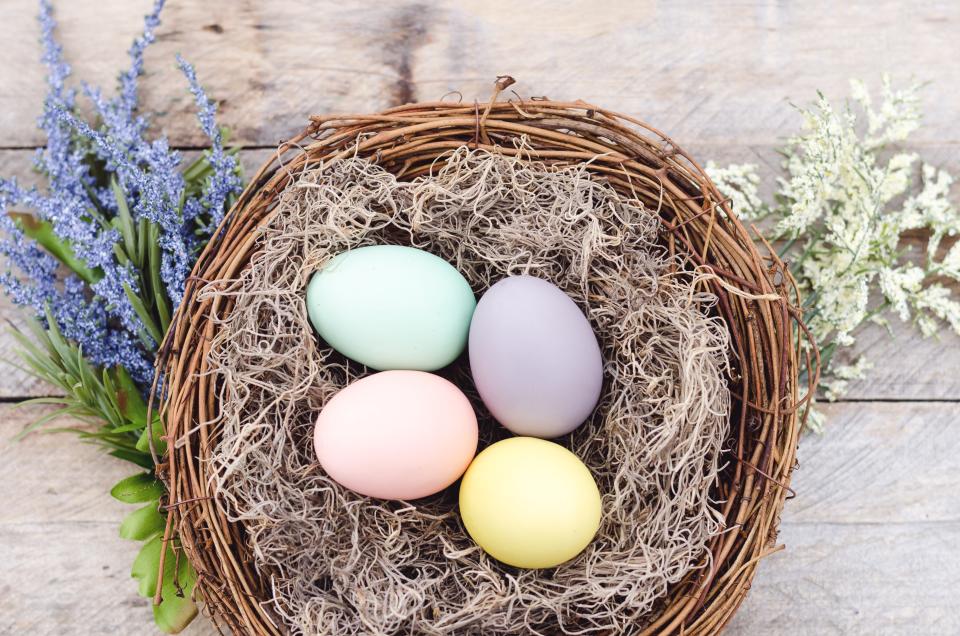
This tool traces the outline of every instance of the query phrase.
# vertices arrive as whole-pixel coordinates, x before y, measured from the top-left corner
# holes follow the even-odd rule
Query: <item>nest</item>
[[[239,633],[676,633],[715,633],[728,621],[746,593],[760,558],[774,550],[776,527],[793,466],[798,430],[798,334],[793,283],[775,256],[765,259],[699,167],[670,141],[641,122],[583,104],[538,100],[498,102],[495,97],[484,110],[447,103],[407,105],[378,115],[319,117],[258,173],[198,262],[162,354],[165,383],[162,412],[171,450],[164,467],[176,529],[199,575],[196,594],[216,623]],[[318,469],[309,444],[313,416],[333,393],[365,371],[311,339],[301,294],[310,273],[342,249],[374,243],[412,244],[453,262],[478,293],[506,274],[532,273],[557,283],[580,304],[598,332],[606,361],[604,396],[593,419],[562,441],[590,466],[604,495],[604,521],[595,542],[575,560],[549,571],[522,571],[497,564],[472,544],[457,519],[453,491],[410,504],[369,500],[341,489]],[[476,401],[484,445],[504,434]],[[470,394],[471,384],[462,364],[444,372]]]

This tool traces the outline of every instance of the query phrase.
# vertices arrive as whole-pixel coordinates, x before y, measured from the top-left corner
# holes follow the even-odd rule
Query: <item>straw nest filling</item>
[[[283,192],[272,218],[258,229],[256,252],[238,279],[205,286],[200,297],[226,296],[231,311],[217,323],[209,360],[219,386],[219,441],[210,459],[212,485],[232,522],[242,524],[257,568],[272,587],[271,614],[287,632],[310,634],[548,634],[624,633],[651,621],[669,590],[697,567],[710,567],[706,545],[722,529],[723,517],[709,493],[717,479],[730,408],[727,328],[711,311],[715,300],[702,283],[711,276],[672,256],[659,245],[660,217],[591,175],[584,165],[554,169],[524,156],[460,148],[443,157],[430,174],[405,183],[368,160],[351,158],[302,172]],[[374,244],[408,244],[432,252],[457,267],[478,296],[502,277],[526,273],[549,280],[565,291],[585,313],[598,337],[605,360],[603,394],[591,420],[557,442],[572,450],[592,471],[602,495],[603,519],[597,536],[580,556],[552,570],[522,570],[498,564],[471,541],[458,516],[456,484],[438,495],[411,502],[376,500],[357,495],[331,480],[319,467],[312,446],[313,424],[321,408],[337,391],[370,371],[338,355],[314,335],[303,300],[310,275],[343,250]],[[439,372],[465,391],[478,413],[481,448],[509,434],[488,415],[474,390],[466,358]]]

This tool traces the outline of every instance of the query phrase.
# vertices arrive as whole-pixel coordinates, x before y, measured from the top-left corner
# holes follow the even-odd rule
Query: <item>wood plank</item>
[[[792,480],[798,496],[786,504],[779,540],[788,548],[763,562],[747,599],[726,633],[733,635],[772,634],[811,636],[859,634],[937,634],[960,633],[960,619],[955,611],[955,591],[960,588],[960,553],[954,548],[960,540],[960,497],[960,404],[925,403],[914,404],[850,403],[825,406],[832,425],[824,436],[808,435],[801,440],[799,466]]]
[[[44,520],[38,523],[20,525],[0,523],[0,533],[5,551],[5,565],[0,574],[0,632],[7,634],[31,634],[35,636],[100,636],[161,634],[154,624],[149,600],[137,596],[135,581],[128,575],[137,549],[114,536],[117,523],[58,523]],[[181,633],[187,636],[212,636],[218,632],[207,619],[199,616]]]
[[[955,496],[960,480],[960,404],[927,402],[915,403],[866,402],[858,404],[835,404],[822,406],[826,415],[834,420],[834,426],[825,434],[803,436],[799,451],[799,464],[791,483],[798,496],[787,503],[787,522],[798,524],[836,523],[863,524],[960,523],[960,497]]]
[[[790,636],[824,636],[932,634],[960,634],[960,625],[956,613],[956,591],[960,582],[960,561],[954,549],[960,539],[960,522],[877,526],[866,524],[819,524],[807,526],[784,523],[781,538],[788,543],[790,551],[772,556],[760,571],[747,598],[726,633],[731,636],[764,634]]]
[[[960,620],[953,611],[955,590],[960,588],[960,554],[953,548],[960,539],[960,404],[926,403],[914,404],[850,403],[825,406],[834,424],[824,436],[807,435],[801,441],[800,464],[792,482],[798,496],[787,503],[779,540],[788,548],[764,561],[747,599],[727,633],[808,636],[843,634],[957,633]],[[116,537],[116,526],[129,507],[109,499],[107,489],[131,469],[120,461],[105,460],[99,450],[62,435],[34,435],[17,444],[10,436],[39,411],[33,407],[18,411],[5,404],[0,409],[0,478],[7,486],[9,496],[0,519],[0,543],[10,551],[0,577],[0,632],[51,634],[152,633],[142,600],[137,598],[127,574],[136,547]]]
[[[875,366],[867,372],[865,379],[852,382],[842,400],[959,400],[960,394],[960,336],[945,326],[937,337],[923,338],[911,324],[902,322],[896,317],[891,317],[891,333],[877,325],[867,325],[857,335],[858,341],[848,358],[863,354]],[[955,297],[960,297],[960,285],[953,284]]]
[[[299,129],[310,113],[338,111],[370,111],[408,101],[436,99],[456,89],[468,100],[488,98],[494,77],[508,72],[518,79],[518,94],[590,101],[642,117],[683,142],[772,144],[793,129],[797,120],[789,101],[806,102],[820,89],[839,100],[852,76],[875,82],[885,70],[904,83],[912,77],[934,83],[923,98],[928,120],[916,138],[923,143],[960,143],[953,105],[960,102],[960,66],[944,62],[960,55],[960,5],[950,0],[906,4],[896,0],[839,4],[830,0],[813,0],[802,3],[612,1],[599,10],[590,0],[516,3],[504,0],[369,3],[322,0],[308,3],[211,1],[202,3],[168,3],[157,44],[148,52],[143,94],[145,109],[158,114],[155,120],[180,146],[204,143],[190,114],[192,105],[172,60],[179,50],[196,63],[201,78],[221,105],[224,122],[234,128],[243,144],[269,145]],[[77,77],[109,88],[150,0],[57,2],[60,40]],[[43,142],[33,126],[44,92],[33,0],[9,0],[0,29],[6,52],[0,66],[0,142],[7,147],[35,146]]]
[[[946,329],[939,338],[922,339],[911,326],[893,318],[891,323],[893,338],[884,328],[870,324],[859,333],[857,346],[849,357],[865,354],[875,365],[865,380],[854,382],[844,399],[872,400],[881,399],[939,400],[960,400],[960,377],[955,371],[960,365],[960,336]],[[752,161],[761,166],[764,184],[768,186],[774,182],[777,167],[774,147],[747,146],[725,147],[705,144],[694,147],[699,156],[714,157],[721,163]],[[49,394],[52,390],[17,369],[0,375],[0,399],[33,396]],[[40,183],[38,176],[31,170],[33,154],[30,150],[0,150],[0,175],[17,177],[24,184],[35,185]],[[953,152],[954,146],[942,145],[919,148],[934,161],[942,158],[956,174],[960,174],[960,153]],[[241,155],[246,173],[251,174],[272,154],[270,149],[248,149]],[[4,297],[0,297],[0,319],[20,325],[21,317]],[[15,345],[7,330],[0,330],[0,359],[12,359]],[[190,161],[197,156],[197,151],[184,151],[184,161]],[[955,287],[960,294],[960,286]]]
[[[0,569],[0,634],[32,634],[38,636],[140,634],[159,633],[153,625],[149,601],[137,595],[135,582],[128,574],[139,544],[119,538],[118,527],[125,514],[136,508],[113,500],[108,491],[118,480],[137,471],[133,465],[105,456],[102,450],[66,434],[34,434],[19,442],[12,436],[44,412],[37,407],[14,408],[10,405],[0,405],[0,483],[5,484],[4,506],[0,515],[0,544],[4,549],[3,565]],[[184,633],[190,636],[209,636],[216,632],[207,621],[199,618]]]

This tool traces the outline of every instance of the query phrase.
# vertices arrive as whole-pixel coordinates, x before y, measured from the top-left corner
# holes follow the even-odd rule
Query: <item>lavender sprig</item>
[[[3,218],[0,252],[6,256],[9,269],[0,280],[15,303],[28,306],[43,323],[48,312],[66,338],[78,344],[90,362],[99,367],[123,366],[140,386],[147,386],[152,376],[153,352],[182,296],[187,276],[197,253],[241,187],[237,157],[223,149],[223,136],[215,123],[215,108],[200,86],[193,68],[178,56],[178,61],[197,103],[201,128],[211,140],[211,148],[196,164],[183,170],[181,154],[170,147],[165,137],[147,140],[148,120],[138,112],[138,79],[143,71],[144,50],[154,41],[164,0],[157,0],[144,21],[144,30],[129,49],[130,66],[119,75],[117,96],[107,99],[98,87],[83,85],[83,93],[94,106],[98,121],[89,124],[75,113],[76,91],[65,84],[71,72],[55,39],[55,25],[49,0],[41,0],[39,18],[49,90],[38,125],[46,134],[48,144],[37,152],[36,166],[48,179],[48,189],[21,188],[15,179],[0,180],[0,208],[21,205],[34,212],[37,222],[21,213]],[[75,272],[59,284],[56,279],[58,260]],[[42,248],[33,241],[40,231],[47,239]],[[25,219],[34,227],[24,228]]]
[[[198,81],[194,67],[178,55],[179,67],[188,81],[197,106],[197,115],[201,128],[211,142],[211,148],[206,152],[207,160],[212,169],[199,199],[191,199],[184,207],[184,216],[188,219],[194,219],[205,213],[210,216],[204,230],[209,233],[220,224],[228,202],[240,190],[239,166],[235,156],[224,151],[223,134],[215,122],[216,108],[214,102],[208,98]]]
[[[138,111],[138,79],[143,72],[145,49],[154,41],[164,0],[156,0],[129,52],[130,66],[119,75],[117,95],[108,98],[98,87],[82,84],[83,93],[93,106],[97,119],[88,122],[77,113],[75,89],[66,87],[71,72],[54,37],[56,26],[49,0],[40,0],[39,18],[48,91],[38,123],[48,142],[36,153],[35,166],[47,179],[47,189],[24,188],[14,179],[0,179],[0,252],[8,270],[0,273],[0,284],[15,303],[32,309],[29,334],[16,332],[23,366],[63,392],[60,409],[36,422],[39,426],[58,414],[101,421],[99,428],[75,430],[82,438],[106,445],[112,454],[146,470],[118,483],[110,494],[123,502],[145,504],[126,518],[120,527],[121,537],[145,542],[131,570],[143,596],[153,597],[159,583],[162,602],[153,606],[156,624],[164,631],[177,632],[197,614],[190,593],[197,577],[175,538],[163,535],[167,520],[160,507],[165,488],[155,477],[152,449],[164,449],[162,420],[155,414],[149,423],[144,397],[151,382],[156,348],[170,325],[172,313],[182,299],[187,276],[195,258],[242,187],[236,152],[224,150],[224,134],[215,124],[215,106],[200,87],[194,68],[178,56],[177,60],[195,99],[201,128],[210,139],[211,147],[198,161],[184,168],[181,154],[170,147],[166,137],[147,139],[149,120]]]

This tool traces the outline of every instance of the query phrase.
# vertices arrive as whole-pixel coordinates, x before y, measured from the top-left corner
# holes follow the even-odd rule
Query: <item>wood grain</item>
[[[866,403],[826,406],[832,425],[824,436],[808,435],[801,440],[799,465],[792,482],[798,496],[786,504],[779,540],[788,548],[762,563],[747,599],[728,630],[728,634],[791,634],[801,636],[915,634],[960,634],[955,595],[960,586],[960,511],[960,405],[937,403],[904,404]]]
[[[0,573],[0,634],[103,636],[159,633],[153,625],[149,601],[138,596],[129,570],[140,544],[119,538],[118,531],[122,518],[136,507],[117,502],[107,494],[114,483],[138,470],[134,466],[105,455],[103,451],[68,434],[34,434],[18,442],[12,437],[44,412],[38,407],[15,408],[10,405],[0,405],[0,483],[4,484],[5,497],[0,513],[0,543],[4,551]],[[207,621],[198,620],[184,633],[190,636],[206,636],[215,633]]]
[[[682,142],[772,145],[797,125],[791,102],[812,100],[819,89],[832,96],[844,95],[851,76],[875,82],[885,70],[902,82],[913,78],[934,83],[925,93],[926,125],[916,138],[923,143],[959,143],[954,106],[960,102],[960,66],[947,62],[960,56],[960,4],[949,0],[915,3],[886,0],[839,3],[829,0],[799,3],[611,1],[600,10],[589,0],[514,3],[507,0],[402,0],[386,4],[323,0],[300,2],[213,1],[168,3],[156,45],[148,51],[143,105],[177,145],[204,144],[192,116],[190,100],[174,64],[174,53],[182,51],[196,64],[201,78],[220,103],[223,119],[245,144],[271,145],[299,128],[309,113],[337,111],[366,112],[409,101],[436,99],[458,89],[467,101],[488,98],[494,76],[507,73],[518,79],[518,94],[590,101],[645,118]],[[100,0],[56,3],[60,38],[77,77],[110,88],[150,0]],[[0,69],[0,143],[9,148],[42,144],[33,124],[44,92],[33,0],[7,0],[0,31],[6,50]]]
[[[763,634],[823,635],[834,634],[945,634],[960,631],[960,620],[953,611],[955,590],[960,589],[960,554],[953,548],[960,539],[960,405],[937,403],[900,404],[866,403],[827,405],[833,424],[824,436],[807,435],[801,442],[800,465],[792,483],[798,495],[786,504],[779,540],[788,548],[763,562],[751,592],[727,633],[734,635]],[[0,633],[73,634],[153,633],[145,602],[136,595],[128,573],[136,544],[119,539],[115,529],[129,508],[106,495],[111,484],[132,471],[129,465],[103,456],[100,450],[64,435],[34,435],[21,442],[11,441],[12,434],[40,413],[35,406],[17,410],[3,404],[0,408],[0,478],[9,492],[0,520],[0,544],[9,550],[0,574]],[[196,622],[190,634],[207,634],[205,622]]]
[[[960,582],[960,562],[953,547],[960,541],[960,522],[927,524],[832,524],[800,525],[785,523],[781,531],[781,539],[788,544],[788,551],[771,556],[759,571],[750,593],[726,633],[731,635],[779,634],[797,636],[871,636],[921,634],[927,635],[960,633],[956,610],[956,591]]]

